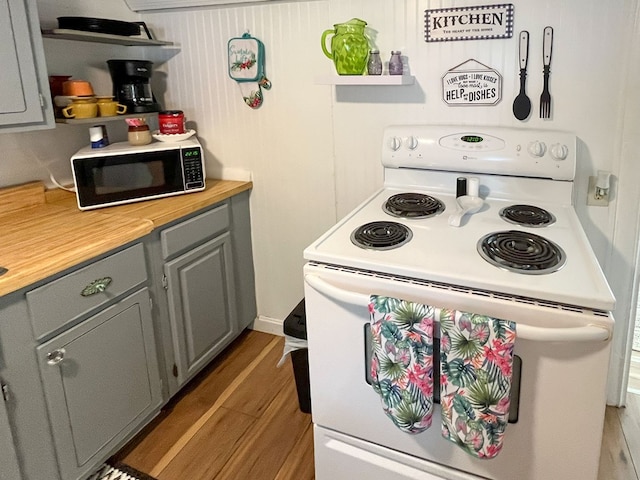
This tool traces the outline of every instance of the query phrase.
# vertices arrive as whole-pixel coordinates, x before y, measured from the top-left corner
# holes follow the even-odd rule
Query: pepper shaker
[[[382,75],[382,62],[380,58],[379,51],[374,49],[369,51],[369,57],[367,66],[368,74],[371,75]]]
[[[401,51],[391,51],[391,57],[389,63],[389,75],[403,75],[403,66],[401,56]]]

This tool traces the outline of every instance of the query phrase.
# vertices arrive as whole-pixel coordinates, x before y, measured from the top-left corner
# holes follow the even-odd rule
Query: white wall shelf
[[[50,30],[43,30],[41,35],[45,38],[72,40],[87,42],[102,43],[130,46],[168,46],[173,45],[173,42],[169,42],[150,39],[145,38],[106,34],[66,29],[54,29]]]
[[[413,85],[415,82],[415,77],[411,75],[382,75],[378,76],[372,75],[329,75],[316,78],[316,84],[366,86],[368,85],[377,86],[392,86]]]

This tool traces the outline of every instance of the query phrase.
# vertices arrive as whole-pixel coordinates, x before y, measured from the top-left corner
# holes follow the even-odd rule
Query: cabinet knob
[[[46,358],[47,356],[47,363],[54,366],[57,365],[63,361],[66,352],[64,348],[60,348],[48,353],[47,352]]]
[[[90,296],[99,293],[104,292],[108,286],[112,281],[112,277],[105,277],[100,279],[95,280],[88,285],[81,291],[81,295],[87,297],[85,296]]]

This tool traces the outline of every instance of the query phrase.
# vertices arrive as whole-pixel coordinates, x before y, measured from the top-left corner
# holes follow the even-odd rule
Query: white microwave
[[[205,190],[205,168],[202,147],[195,137],[178,143],[154,142],[144,146],[132,146],[127,142],[119,142],[99,149],[88,147],[83,148],[70,158],[78,205],[81,210],[93,209]]]

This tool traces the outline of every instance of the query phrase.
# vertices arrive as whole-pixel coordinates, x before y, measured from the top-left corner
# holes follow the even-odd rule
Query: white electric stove
[[[305,291],[317,479],[365,478],[374,479],[546,479],[596,479],[605,402],[605,386],[615,301],[573,207],[573,182],[576,164],[576,137],[569,133],[520,129],[423,125],[387,127],[382,144],[384,186],[305,250]],[[363,374],[367,369],[368,295],[383,295],[516,321],[519,332],[515,350],[523,365],[518,372],[519,396],[513,421],[506,433],[504,451],[493,460],[476,460],[440,437],[438,426],[414,437],[397,430],[383,414],[379,399]],[[460,209],[471,198],[476,208],[462,216]]]

